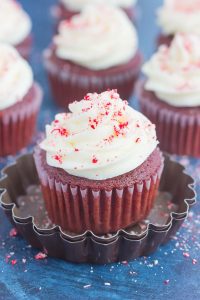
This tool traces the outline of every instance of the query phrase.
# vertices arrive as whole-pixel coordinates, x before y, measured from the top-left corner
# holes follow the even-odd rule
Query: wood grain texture
[[[9,232],[11,228],[4,215],[0,211],[0,299],[59,299],[134,299],[138,300],[181,299],[194,299],[200,297],[200,289],[199,285],[200,279],[200,204],[198,203],[193,209],[189,219],[173,241],[160,249],[153,255],[147,258],[141,258],[126,264],[126,262],[104,266],[80,265],[72,264],[50,258],[42,260],[35,260],[34,256],[39,252],[28,247],[27,243],[19,237],[10,237]],[[34,43],[34,50],[32,58],[32,64],[35,73],[35,77],[41,84],[44,89],[45,98],[40,116],[39,128],[43,131],[45,123],[52,119],[54,114],[58,111],[51,98],[42,64],[41,52],[50,42],[53,29],[49,8],[56,1],[50,0],[23,0],[22,3],[32,17],[33,21]],[[155,9],[162,1],[155,1],[139,0],[139,12],[140,18],[138,24],[141,48],[147,58],[153,52],[155,36],[158,30],[155,25],[154,14]],[[198,196],[200,196],[200,161],[181,158],[182,162],[187,165],[191,163],[187,170],[197,178]],[[14,159],[10,157],[6,160],[0,160],[1,167]]]

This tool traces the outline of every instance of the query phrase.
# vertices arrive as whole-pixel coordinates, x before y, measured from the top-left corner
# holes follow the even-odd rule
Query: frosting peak
[[[101,180],[118,176],[130,171],[142,164],[155,149],[158,143],[156,138],[155,127],[145,116],[128,106],[127,101],[122,101],[115,89],[98,94],[88,94],[79,102],[75,102],[69,105],[70,113],[57,114],[52,124],[46,126],[46,139],[39,145],[47,152],[47,163],[52,166],[61,168],[65,170],[70,174],[91,179],[96,179]]]
[[[25,95],[27,94],[33,83],[33,76],[32,71],[30,67],[26,61],[19,55],[15,48],[6,44],[0,44],[0,110],[2,110],[13,105],[17,102],[22,100]]]
[[[85,6],[96,3],[110,4],[117,7],[125,8],[129,8],[134,5],[136,4],[137,0],[60,0],[64,5],[66,8],[76,12],[80,12]]]
[[[110,68],[111,67],[129,62],[134,56],[138,47],[137,33],[133,25],[124,12],[117,8],[105,5],[95,5],[91,6],[87,6],[80,14],[73,17],[68,21],[62,21],[59,27],[59,34],[55,37],[54,41],[56,45],[56,54],[59,58],[69,60],[87,68],[97,70]]]
[[[171,47],[161,46],[156,54],[154,54],[150,61],[145,64],[142,71],[147,75],[146,89],[155,92],[159,99],[164,101],[174,106],[187,107],[200,106],[200,37],[195,35],[191,35],[177,34],[172,42]]]
[[[200,34],[200,0],[165,0],[163,5],[158,11],[158,22],[162,29],[164,33],[168,35],[178,33],[178,32],[185,33]]]
[[[29,17],[18,2],[14,0],[0,0],[0,42],[2,42],[10,44],[15,46],[19,44],[30,34],[31,28],[31,21]]]

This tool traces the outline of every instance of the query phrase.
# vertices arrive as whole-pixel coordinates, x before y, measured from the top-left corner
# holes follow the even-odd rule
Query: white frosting
[[[66,8],[70,10],[75,12],[79,12],[85,8],[85,6],[96,3],[110,4],[118,7],[125,8],[123,9],[129,8],[135,5],[137,1],[138,0],[60,0],[64,5]]]
[[[69,60],[87,68],[95,70],[107,69],[111,67],[129,62],[134,56],[138,47],[137,33],[133,25],[124,12],[116,8],[109,6],[90,6],[86,7],[81,14],[75,16],[70,20],[61,22],[59,29],[59,34],[55,37],[54,41],[56,45],[56,54],[59,58]]]
[[[65,170],[70,174],[90,179],[95,179],[102,180],[115,177],[121,175],[134,169],[141,165],[155,149],[158,143],[156,137],[155,126],[143,115],[129,106],[127,102],[120,99],[116,91],[112,90],[98,94],[88,94],[79,102],[74,102],[69,105],[70,113],[57,114],[53,123],[46,126],[46,138],[40,145],[46,152],[47,164],[51,166],[61,168]]]
[[[19,3],[13,0],[0,0],[0,42],[3,42],[8,43],[12,45],[17,45],[19,44],[30,34],[31,30],[31,21],[28,15],[27,14],[22,8]]]
[[[173,106],[188,107],[200,106],[200,36],[177,34],[175,37],[170,47],[165,46],[161,46],[156,54],[154,54],[150,61],[145,64],[142,71],[148,76],[145,88],[154,92],[160,100],[162,100]]]
[[[162,29],[164,33],[168,35],[178,33],[187,33],[200,34],[200,0],[165,0],[163,5],[158,11],[158,22]]]
[[[22,100],[27,93],[31,87],[33,83],[33,74],[31,68],[27,62],[19,55],[15,48],[6,44],[0,44],[0,111],[7,108]]]

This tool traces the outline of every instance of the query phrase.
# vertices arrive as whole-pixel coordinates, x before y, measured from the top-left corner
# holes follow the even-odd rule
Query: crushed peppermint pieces
[[[111,283],[109,282],[105,282],[104,285],[107,286],[111,286]]]
[[[195,265],[196,265],[198,261],[196,259],[192,259],[192,264]]]
[[[15,237],[19,234],[18,233],[16,228],[12,228],[9,233],[9,236],[11,237]]]
[[[186,252],[183,252],[183,256],[187,258],[191,257],[190,256],[190,254]]]
[[[17,259],[12,259],[11,262],[12,265],[16,265],[17,263]]]
[[[61,128],[57,127],[59,128],[54,128],[51,132],[51,133],[56,132],[62,136],[66,136],[66,138],[69,134],[69,133],[66,128],[59,127]]]
[[[35,255],[35,259],[38,260],[42,260],[46,258],[47,258],[47,254],[43,253],[44,252],[39,252],[39,253]]]
[[[60,155],[54,155],[53,158],[61,164],[62,164],[62,156]]]
[[[83,288],[86,289],[90,288],[91,286],[91,284],[86,284],[88,285],[84,285]]]
[[[95,164],[99,161],[98,160],[95,156],[92,158],[92,163]]]

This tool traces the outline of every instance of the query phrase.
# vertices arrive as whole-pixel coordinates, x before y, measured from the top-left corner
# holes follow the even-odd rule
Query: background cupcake
[[[32,44],[31,31],[31,22],[30,18],[17,1],[13,0],[1,0],[0,3],[0,42],[7,43],[15,47],[19,51],[20,55],[27,59],[30,53]]]
[[[89,6],[80,14],[67,21],[61,22],[58,35],[54,38],[52,46],[45,51],[44,58],[46,68],[55,101],[60,105],[66,107],[69,101],[80,99],[89,91],[94,92],[101,92],[109,88],[110,89],[116,88],[124,99],[129,99],[132,94],[135,82],[139,73],[142,59],[138,49],[138,42],[136,30],[130,21],[122,10],[110,6],[98,5]]]
[[[135,14],[134,10],[134,6],[136,5],[137,0],[59,0],[59,4],[56,7],[56,17],[60,20],[71,18],[74,15],[79,13],[88,5],[96,3],[108,4],[116,6],[121,8],[126,12],[130,19],[134,19]]]
[[[158,45],[165,44],[169,45],[173,38],[176,33],[182,33],[200,34],[200,0],[164,0],[164,4],[158,11],[158,23],[161,28],[162,33],[158,39]]]
[[[82,233],[87,230],[92,230],[95,234],[100,234],[117,231],[139,221],[147,216],[153,204],[158,187],[163,164],[162,156],[157,147],[158,142],[156,138],[155,126],[144,116],[130,107],[126,101],[122,101],[115,89],[101,94],[87,94],[83,100],[69,105],[70,113],[57,114],[52,124],[46,126],[46,138],[35,151],[34,156],[48,213],[54,223],[60,225],[62,229],[77,233]]]
[[[27,62],[20,56],[15,48],[5,44],[0,44],[0,156],[5,156],[9,154],[16,154],[16,152],[26,146],[30,143],[34,133],[35,132],[36,120],[41,101],[41,91],[38,85],[33,80],[33,74],[31,69]]]
[[[147,77],[145,84],[141,86],[139,97],[142,111],[150,120],[156,124],[157,128],[157,133],[161,149],[171,153],[182,155],[190,155],[200,157],[200,36],[192,35],[186,35],[178,34],[172,42],[170,47],[165,46],[161,46],[156,54],[144,65],[143,70]]]

